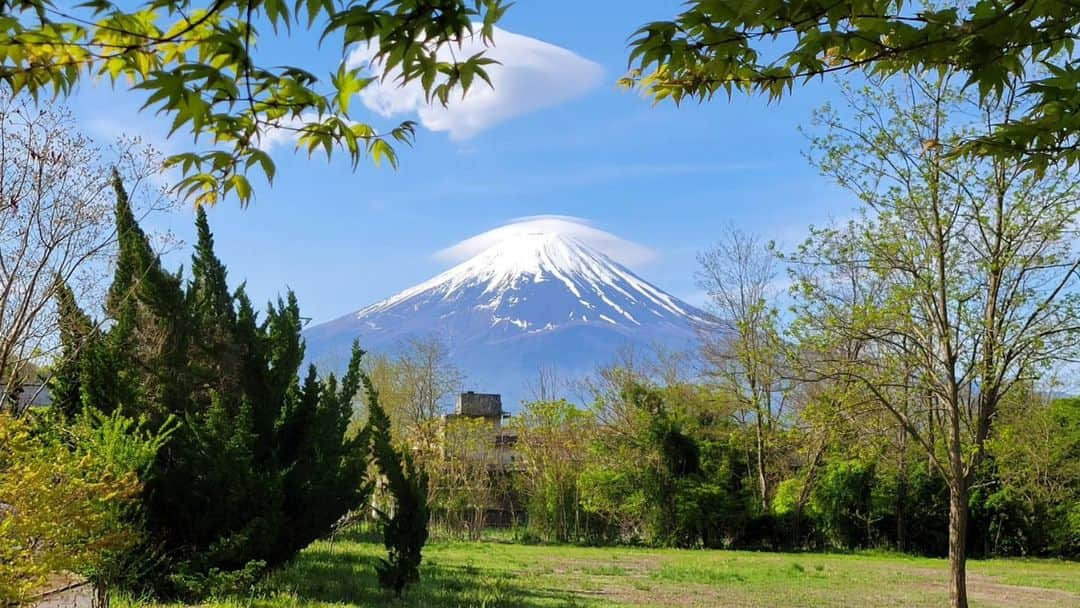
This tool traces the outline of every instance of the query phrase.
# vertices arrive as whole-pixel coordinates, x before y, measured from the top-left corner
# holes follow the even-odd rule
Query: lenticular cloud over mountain
[[[697,326],[708,322],[706,314],[636,275],[623,261],[647,262],[656,255],[650,250],[595,228],[576,218],[544,216],[527,218],[471,238],[439,252],[440,259],[466,259],[449,270],[386,299],[306,331],[309,359],[324,368],[337,369],[345,363],[352,341],[357,338],[366,350],[391,354],[409,337],[439,335],[447,345],[454,362],[468,375],[468,389],[504,393],[506,403],[514,408],[540,367],[557,369],[562,377],[575,379],[612,360],[621,348],[661,346],[678,351],[695,347]]]
[[[556,215],[542,215],[518,218],[510,223],[467,239],[440,251],[435,255],[440,259],[453,262],[459,262],[475,256],[500,243],[511,241],[519,237],[539,234],[556,235],[577,241],[598,251],[620,263],[633,266],[652,262],[656,256],[655,251],[594,227],[585,219],[570,216]]]

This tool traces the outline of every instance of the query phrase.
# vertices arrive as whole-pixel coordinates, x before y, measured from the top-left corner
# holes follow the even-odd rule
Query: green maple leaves
[[[773,101],[790,92],[797,84],[826,74],[861,69],[877,77],[932,71],[960,71],[983,99],[1018,94],[1025,100],[1025,111],[1002,123],[992,134],[968,141],[957,153],[1023,157],[1040,169],[1058,161],[1080,164],[1080,68],[1072,55],[1080,21],[1080,6],[1061,0],[1007,2],[981,0],[961,6],[946,2],[936,8],[924,8],[899,0],[754,0],[692,0],[676,19],[646,24],[631,39],[630,74],[620,82],[625,86],[642,88],[654,100],[710,99],[718,93],[763,94]]]
[[[266,138],[281,130],[291,133],[299,150],[331,156],[339,150],[348,156],[354,168],[365,158],[397,167],[396,146],[413,141],[415,124],[407,120],[383,131],[352,117],[350,100],[375,80],[361,68],[348,68],[344,62],[325,80],[297,66],[264,66],[257,60],[258,27],[286,33],[295,28],[321,31],[320,43],[340,40],[342,54],[353,45],[369,44],[375,62],[400,85],[418,80],[430,100],[446,104],[455,92],[463,93],[479,79],[490,83],[484,67],[493,62],[482,53],[454,61],[441,60],[436,51],[477,35],[490,42],[494,25],[510,5],[500,0],[214,0],[206,7],[194,6],[192,0],[147,0],[132,11],[107,0],[91,0],[68,12],[45,0],[30,0],[8,7],[0,17],[0,78],[14,93],[65,95],[83,78],[100,77],[145,93],[143,108],[172,117],[170,133],[190,133],[195,149],[169,157],[167,165],[181,170],[178,191],[198,204],[213,204],[231,193],[245,206],[254,197],[249,172],[256,171],[272,183],[276,169],[264,146]]]

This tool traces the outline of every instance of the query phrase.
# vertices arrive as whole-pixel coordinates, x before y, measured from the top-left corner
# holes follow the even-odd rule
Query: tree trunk
[[[796,505],[794,527],[793,546],[799,547],[801,542],[801,525],[805,510],[806,505],[809,500],[817,472],[820,466],[828,441],[823,437],[819,443],[817,448],[809,463],[808,470],[805,476],[798,500]]]
[[[102,584],[93,586],[94,595],[92,599],[92,608],[108,608],[110,605],[110,595],[107,589]]]
[[[762,417],[762,411],[760,407],[757,408],[756,433],[757,471],[760,492],[761,504],[764,511],[769,511],[768,494],[768,483],[765,458],[765,441]]]
[[[896,505],[896,538],[897,550],[901,552],[906,551],[907,543],[907,532],[906,509],[908,500],[907,493],[908,480],[907,475],[907,430],[901,427],[900,446],[899,452],[898,473]]]
[[[950,487],[949,540],[950,594],[950,608],[968,608],[966,582],[966,547],[968,508],[968,493],[967,482],[962,475],[958,479],[954,479]]]

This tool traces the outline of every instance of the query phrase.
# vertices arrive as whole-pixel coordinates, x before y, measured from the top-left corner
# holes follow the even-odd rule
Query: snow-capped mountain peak
[[[391,311],[407,302],[433,304],[437,302],[460,302],[465,292],[475,296],[474,309],[491,311],[494,323],[509,322],[523,329],[553,330],[569,321],[588,322],[589,313],[593,314],[594,321],[641,326],[635,314],[664,319],[674,317],[699,318],[700,313],[638,277],[603,253],[572,237],[555,233],[535,232],[522,234],[498,243],[470,259],[425,282],[357,312],[356,319],[362,319]],[[566,290],[559,299],[565,304],[566,315],[547,315],[544,324],[529,318],[514,318],[514,310],[538,312],[528,301],[537,299],[529,291],[540,291],[549,295],[556,290]]]
[[[513,394],[522,387],[490,384],[518,382],[542,365],[555,366],[571,373],[585,372],[611,359],[619,348],[629,343],[644,346],[659,344],[678,349],[689,348],[695,339],[695,326],[707,320],[705,314],[641,278],[600,251],[573,236],[556,232],[518,232],[429,280],[358,311],[305,331],[310,361],[337,368],[344,361],[352,340],[358,337],[366,350],[391,352],[410,336],[438,335],[445,341],[456,361],[475,383],[471,388]]]

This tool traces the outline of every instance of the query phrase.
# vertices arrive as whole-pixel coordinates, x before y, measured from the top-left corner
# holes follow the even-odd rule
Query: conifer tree
[[[378,392],[365,374],[363,382],[367,397],[372,456],[385,480],[387,488],[393,501],[390,513],[380,514],[388,557],[380,560],[377,569],[380,586],[393,591],[398,598],[408,585],[418,581],[422,549],[428,538],[429,510],[427,502],[428,477],[425,471],[416,465],[410,453],[404,450],[398,451],[393,444],[389,418],[379,403]]]
[[[196,212],[197,241],[192,266],[192,278],[189,287],[189,298],[195,300],[190,304],[196,312],[207,319],[235,320],[235,312],[233,308],[233,298],[228,289],[226,280],[227,270],[213,251],[214,241],[209,225],[205,208],[199,207]]]
[[[201,339],[191,344],[191,360],[196,369],[196,374],[212,377],[217,381],[211,388],[220,392],[235,392],[235,384],[238,380],[240,356],[234,336],[237,319],[232,295],[228,290],[226,269],[213,250],[213,240],[205,210],[199,207],[196,216],[197,240],[191,266],[191,278],[188,284],[186,296],[191,315],[192,332]]]
[[[353,412],[352,402],[360,386],[360,362],[364,352],[354,344],[352,357],[339,385],[333,375],[320,384],[314,366],[310,366],[298,398],[291,400],[281,419],[278,429],[278,443],[279,457],[294,464],[284,476],[284,510],[286,518],[297,523],[281,537],[280,554],[290,557],[335,524],[342,514],[357,505],[350,499],[357,488],[358,473],[367,467],[367,433],[361,433],[340,442],[327,439],[346,437]],[[369,496],[373,485],[367,480],[360,489],[361,496]]]
[[[61,277],[57,277],[56,300],[62,349],[56,365],[56,372],[50,387],[50,394],[53,406],[69,419],[82,410],[82,389],[79,370],[79,351],[91,342],[93,329],[92,320],[78,306],[74,293]]]
[[[176,418],[182,422],[147,474],[144,495],[147,545],[141,549],[165,557],[152,580],[143,581],[160,595],[196,596],[249,580],[265,567],[284,562],[329,529],[345,512],[360,505],[368,494],[366,435],[350,436],[351,403],[359,387],[360,348],[355,349],[345,377],[321,379],[310,369],[302,386],[297,375],[304,353],[299,304],[292,293],[270,305],[261,322],[243,288],[229,292],[226,269],[213,250],[213,237],[204,211],[200,210],[196,220],[198,236],[188,281],[165,270],[134,217],[122,186],[116,178],[119,256],[105,309],[112,321],[107,331],[92,331],[93,323],[78,307],[68,289],[61,290],[60,309],[64,320],[63,353],[55,383],[67,411],[87,406],[106,412],[121,410],[128,416],[145,416],[151,425],[163,425]]]
[[[116,321],[107,338],[108,362],[115,364],[117,377],[112,403],[93,405],[107,411],[117,407],[133,408],[137,414],[144,414],[160,424],[171,413],[183,413],[189,380],[185,363],[185,356],[190,335],[179,273],[174,275],[164,270],[145,233],[138,224],[118,173],[114,171],[113,184],[116,195],[116,221],[118,254],[113,282],[107,296],[106,313]]]

